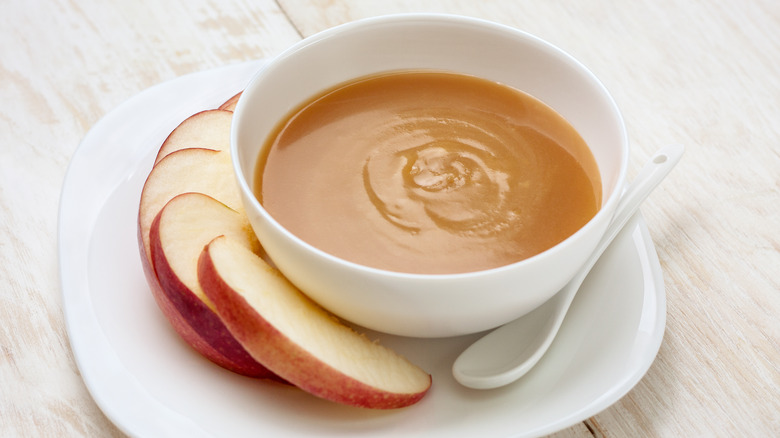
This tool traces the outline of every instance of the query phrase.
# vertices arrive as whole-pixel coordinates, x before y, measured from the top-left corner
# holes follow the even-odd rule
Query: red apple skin
[[[179,311],[167,297],[159,283],[147,258],[144,256],[142,259],[142,264],[145,277],[156,303],[175,331],[182,339],[199,353],[218,365],[235,372],[247,375],[252,375],[251,371],[247,370],[243,373],[229,360],[208,344],[192,327],[183,317]]]
[[[156,235],[159,229],[159,214],[151,226],[150,235],[152,265],[149,269],[148,259],[144,257],[145,271],[152,271],[154,275],[147,274],[147,281],[154,284],[151,288],[159,306],[181,337],[197,351],[218,365],[229,370],[245,376],[283,381],[278,376],[256,361],[251,356],[232,335],[219,317],[181,282],[161,256],[160,240]]]
[[[218,109],[223,110],[230,111],[234,111],[242,92],[239,92],[233,96],[222,104],[220,105]]]
[[[203,129],[204,123],[201,119],[206,118],[216,123],[218,119],[223,123],[228,122],[232,120],[232,110],[226,110],[220,109],[203,110],[190,116],[184,120],[168,135],[159,148],[155,159],[155,163],[159,162],[165,156],[180,149],[197,147],[218,150],[229,148],[229,131],[225,132],[224,130],[214,131],[214,129],[219,129],[211,123],[207,124],[212,132],[224,133],[224,135],[220,134],[217,138],[201,139],[196,140],[191,138],[193,129],[203,134],[205,130]],[[183,130],[188,141],[182,141],[181,137],[176,137],[183,134]],[[193,122],[201,127],[192,126]]]
[[[421,400],[427,392],[404,394],[381,392],[342,373],[314,357],[293,342],[256,312],[246,300],[226,283],[217,272],[209,253],[207,245],[200,257],[197,275],[206,294],[217,307],[222,317],[230,327],[233,335],[253,356],[264,363],[277,374],[303,390],[321,398],[352,406],[376,409],[393,409],[409,406]],[[343,388],[335,393],[327,388]]]

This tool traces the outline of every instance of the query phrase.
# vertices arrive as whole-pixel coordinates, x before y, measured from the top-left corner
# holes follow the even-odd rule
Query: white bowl
[[[586,67],[564,52],[539,38],[509,27],[476,19],[445,15],[415,14],[372,18],[341,25],[302,40],[264,66],[245,88],[234,115],[231,145],[237,177],[249,218],[264,248],[277,266],[293,283],[328,310],[349,321],[368,328],[397,335],[420,337],[442,337],[471,333],[493,328],[523,315],[545,302],[567,283],[594,248],[609,223],[625,181],[629,150],[626,132],[619,110],[606,89]],[[495,269],[459,274],[407,274],[380,270],[339,259],[302,241],[276,222],[255,198],[252,188],[257,159],[269,133],[292,109],[325,89],[358,77],[385,71],[404,69],[436,69],[470,74],[507,84],[537,97],[563,115],[589,144],[601,172],[603,192],[601,209],[584,227],[555,247],[528,259]]]

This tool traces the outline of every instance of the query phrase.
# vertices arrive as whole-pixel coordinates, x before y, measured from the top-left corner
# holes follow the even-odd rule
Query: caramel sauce
[[[592,218],[601,206],[601,184],[597,165],[586,143],[568,122],[545,104],[514,88],[475,77],[442,72],[406,71],[367,77],[331,89],[301,106],[279,125],[257,167],[254,191],[264,207],[278,222],[301,239],[330,254],[363,265],[393,271],[431,274],[469,272],[504,266],[538,254],[567,238]]]

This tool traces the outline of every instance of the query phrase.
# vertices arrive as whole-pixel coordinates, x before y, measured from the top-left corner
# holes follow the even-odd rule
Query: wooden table
[[[563,437],[780,436],[780,28],[780,4],[774,0],[656,1],[431,1],[293,0],[231,1],[177,0],[124,2],[33,0],[6,0],[0,8],[0,252],[0,436],[122,436],[92,400],[77,370],[66,332],[58,277],[57,218],[60,189],[70,159],[86,132],[107,112],[146,88],[184,74],[275,55],[302,38],[335,25],[363,17],[399,12],[443,12],[475,16],[514,26],[553,42],[582,61],[607,85],[623,111],[632,144],[632,175],[657,147],[674,141],[688,147],[683,161],[642,207],[665,275],[668,310],[667,329],[659,354],[644,379],[619,402],[592,418],[556,435]]]

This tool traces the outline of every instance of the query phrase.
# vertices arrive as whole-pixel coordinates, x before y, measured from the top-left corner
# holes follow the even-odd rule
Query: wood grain
[[[665,274],[668,305],[667,330],[659,355],[643,380],[618,403],[594,417],[554,436],[565,437],[780,436],[780,122],[780,3],[773,0],[734,1],[673,0],[618,2],[604,0],[564,1],[410,1],[312,0],[246,1],[181,0],[118,2],[58,0],[5,0],[0,15],[0,280],[0,436],[124,436],[95,405],[82,381],[70,349],[59,290],[56,247],[59,192],[70,158],[87,130],[115,106],[148,87],[183,74],[277,54],[300,38],[354,19],[395,12],[442,12],[476,16],[520,28],[550,41],[577,57],[605,83],[623,112],[632,144],[632,175],[660,145],[676,142],[688,148],[682,163],[642,207]]]
[[[122,436],[95,405],[81,379],[68,343],[57,273],[57,211],[60,188],[71,155],[88,129],[110,110],[147,87],[181,75],[236,62],[272,56],[301,38],[274,2],[185,2],[15,1],[3,1],[0,25],[0,199],[2,205],[0,249],[0,321],[0,436]]]

